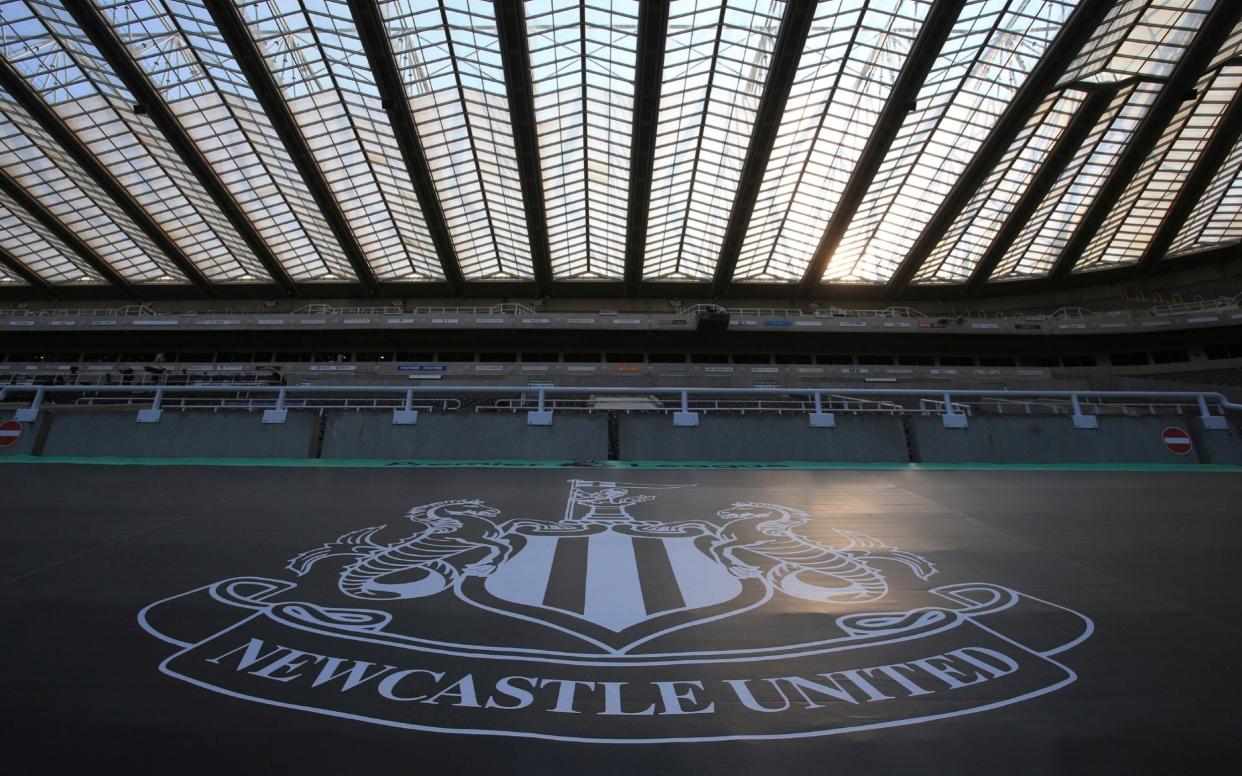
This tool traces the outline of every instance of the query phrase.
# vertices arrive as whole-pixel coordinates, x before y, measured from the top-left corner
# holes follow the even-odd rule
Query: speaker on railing
[[[726,309],[716,306],[705,306],[699,313],[697,327],[697,333],[710,335],[723,334],[727,331],[730,319],[730,314]]]

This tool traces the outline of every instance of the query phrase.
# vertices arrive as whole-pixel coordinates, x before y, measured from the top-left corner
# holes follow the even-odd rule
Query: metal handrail
[[[790,395],[811,396],[816,414],[823,413],[823,398],[836,396],[865,397],[906,397],[936,400],[945,416],[961,415],[964,404],[959,400],[973,398],[987,400],[1002,397],[1070,400],[1075,418],[1082,417],[1081,402],[1085,400],[1140,398],[1161,402],[1181,399],[1195,402],[1204,418],[1214,417],[1209,408],[1209,401],[1223,411],[1242,412],[1242,404],[1235,403],[1219,392],[1173,391],[1114,391],[1018,390],[877,388],[857,389],[830,387],[793,388],[657,387],[613,387],[545,386],[523,390],[510,386],[383,386],[234,386],[236,394],[275,395],[275,409],[286,409],[291,398],[309,396],[364,396],[370,398],[391,395],[403,396],[408,408],[416,394],[436,394],[440,395],[467,394],[486,395],[524,393],[534,394],[541,414],[550,395],[616,395],[673,396],[679,397],[683,413],[690,413],[690,396],[771,396],[774,389]],[[37,414],[45,396],[61,394],[112,394],[150,397],[153,409],[158,409],[165,396],[220,393],[222,386],[129,386],[0,386],[0,402],[12,395],[34,395],[26,415]]]
[[[1235,308],[1242,305],[1242,292],[1233,296],[1223,296],[1207,300],[1199,300],[1171,304],[1155,305],[1147,311],[1150,316],[1157,316],[1205,311],[1212,311]]]

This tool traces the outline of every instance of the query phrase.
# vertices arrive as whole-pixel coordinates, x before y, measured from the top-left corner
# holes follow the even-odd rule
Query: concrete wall
[[[327,419],[320,456],[324,458],[363,458],[451,460],[605,460],[608,456],[607,415],[557,413],[551,426],[527,426],[525,413],[503,414],[450,413],[420,412],[416,425],[393,426],[391,412],[331,413]]]
[[[1239,431],[1239,421],[1235,418],[1230,418],[1230,426],[1228,430],[1206,430],[1199,420],[1188,418],[1184,427],[1190,432],[1198,459],[1204,463],[1242,465],[1242,435]]]
[[[836,415],[836,429],[811,428],[806,415],[701,415],[699,427],[675,427],[667,414],[618,414],[617,441],[620,460],[909,462],[933,463],[1206,463],[1242,465],[1242,430],[1234,417],[1228,431],[1204,429],[1197,417],[1101,417],[1099,430],[1076,429],[1068,416],[974,416],[966,429],[945,429],[939,416],[905,418],[909,442],[900,417]],[[165,412],[158,424],[136,424],[135,411],[45,410],[34,423],[27,423],[16,446],[0,449],[0,455],[200,457],[261,457],[416,460],[606,460],[609,455],[608,415],[557,413],[551,426],[527,426],[525,414],[420,413],[416,426],[394,426],[388,411],[327,413],[320,443],[318,414],[290,410],[286,424],[261,424],[260,412]],[[1184,457],[1169,452],[1161,440],[1163,430],[1171,425],[1189,431],[1195,449]]]
[[[908,418],[917,461],[930,463],[971,462],[1012,463],[1159,463],[1192,464],[1201,462],[1198,447],[1188,455],[1177,455],[1167,449],[1161,439],[1164,428],[1177,427],[1191,432],[1198,419],[1178,417],[1099,417],[1099,429],[1076,429],[1068,416],[1013,417],[977,416],[970,418],[967,429],[945,429],[939,416]],[[1226,431],[1203,432],[1222,435],[1222,445]]]
[[[900,418],[885,416],[836,416],[837,428],[811,428],[807,416],[783,415],[700,415],[699,427],[675,427],[670,415],[635,415],[619,416],[619,453],[622,460],[785,461],[902,462],[909,461]]]
[[[290,411],[286,424],[261,424],[261,412],[164,412],[159,423],[136,424],[134,411],[57,413],[41,454],[47,456],[89,456],[307,458],[318,429],[318,414]]]

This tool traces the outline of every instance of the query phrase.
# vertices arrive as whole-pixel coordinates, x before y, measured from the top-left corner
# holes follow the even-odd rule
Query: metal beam
[[[106,281],[127,298],[138,300],[139,296],[134,286],[125,279],[72,231],[18,183],[4,170],[0,169],[0,188],[68,247]]]
[[[431,174],[424,150],[416,130],[413,115],[396,62],[395,54],[376,0],[348,0],[360,38],[390,121],[392,129],[417,197],[445,278],[453,295],[462,296],[465,292],[465,281]]]
[[[232,195],[220,180],[190,136],[161,97],[158,91],[129,54],[125,46],[94,3],[84,0],[64,0],[65,7],[138,102],[146,108],[147,114],[201,185],[261,263],[275,283],[288,295],[294,295],[293,282]]]
[[[713,278],[713,297],[722,297],[728,291],[751,219],[798,67],[806,43],[817,3],[788,3],[776,40],[767,80],[756,114],[756,119],[745,158]]]
[[[371,296],[379,294],[378,282],[362,250],[296,122],[289,106],[283,98],[279,86],[270,72],[257,45],[251,37],[241,13],[232,0],[204,0],[204,4],[275,130],[358,278]]]
[[[63,121],[26,82],[7,60],[0,60],[0,84],[16,102],[24,108],[40,126],[83,170],[91,179],[134,223],[177,268],[185,277],[205,295],[212,298],[217,296],[216,290],[199,269],[93,153],[83,145]]]
[[[31,287],[55,299],[60,299],[61,295],[56,290],[54,286],[26,266],[4,248],[0,246],[0,264],[10,273],[20,278]]]
[[[966,294],[974,294],[985,284],[1047,194],[1063,172],[1108,106],[1114,95],[1114,90],[1093,91],[1085,100],[1056,144],[1018,201],[1012,208],[987,250],[970,275],[964,290]]]
[[[1155,271],[1217,173],[1225,162],[1242,133],[1242,90],[1235,94],[1212,136],[1165,215],[1135,268],[1135,275],[1146,275]]]
[[[550,295],[552,288],[552,272],[534,105],[534,93],[523,6],[519,0],[498,0],[494,3],[498,30],[498,35],[511,119],[532,262],[537,290],[541,296]]]
[[[659,107],[669,16],[669,0],[651,0],[640,3],[639,11],[634,103],[631,137],[625,265],[624,275],[626,296],[637,296],[642,279],[651,189],[656,146]]]
[[[1086,249],[1111,210],[1159,141],[1164,130],[1182,104],[1193,92],[1196,83],[1242,17],[1242,4],[1233,0],[1220,0],[1209,13],[1196,35],[1143,119],[1075,231],[1062,249],[1047,279],[1048,288],[1057,288],[1062,284]]]
[[[886,298],[892,298],[900,295],[928,256],[998,162],[1052,87],[1062,71],[1089,39],[1103,19],[1111,4],[1106,2],[1081,2],[1074,10],[988,136],[920,235],[886,287]]]
[[[831,218],[798,288],[798,296],[809,297],[814,293],[829,262],[849,226],[906,117],[912,111],[916,97],[965,4],[964,0],[936,0],[912,46],[909,54],[843,191]]]

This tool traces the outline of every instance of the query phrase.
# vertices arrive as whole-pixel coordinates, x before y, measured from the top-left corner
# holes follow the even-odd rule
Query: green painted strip
[[[11,455],[0,457],[0,463],[46,463],[104,465],[174,466],[223,466],[309,468],[597,468],[620,469],[723,469],[818,470],[990,470],[1156,472],[1165,471],[1188,472],[1223,472],[1242,473],[1242,466],[1219,464],[1109,463],[1062,463],[1048,464],[1026,463],[922,463],[918,464],[878,462],[870,463],[795,461],[753,462],[737,461],[596,461],[452,460],[311,459],[265,458],[218,458],[84,457]]]

